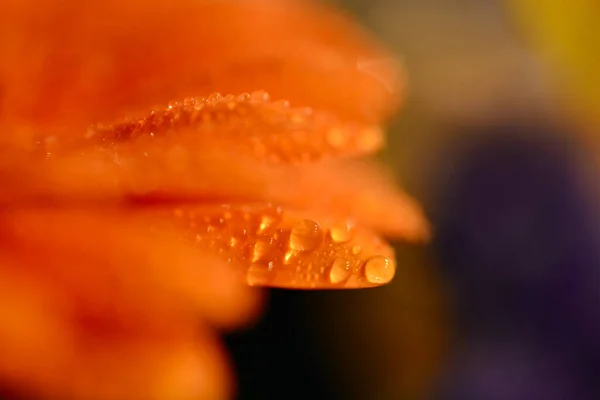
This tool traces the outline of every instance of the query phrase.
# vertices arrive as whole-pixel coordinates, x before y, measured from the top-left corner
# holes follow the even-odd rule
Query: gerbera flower
[[[256,293],[244,284],[296,288],[344,288],[376,286],[391,281],[395,270],[393,251],[377,233],[417,240],[427,238],[427,227],[416,203],[395,189],[376,163],[355,159],[378,150],[384,144],[380,126],[398,105],[403,86],[391,57],[338,12],[311,3],[273,0],[216,2],[179,0],[175,2],[102,0],[97,2],[8,0],[0,8],[1,157],[0,162],[0,289],[5,305],[0,310],[0,373],[7,384],[43,397],[70,399],[151,399],[224,398],[231,394],[226,363],[209,326],[230,328],[252,318],[260,304]]]

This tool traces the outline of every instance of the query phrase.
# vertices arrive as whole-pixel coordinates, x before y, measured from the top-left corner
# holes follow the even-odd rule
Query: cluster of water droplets
[[[250,285],[298,288],[343,288],[375,286],[389,282],[393,277],[395,270],[392,250],[374,235],[369,232],[359,230],[348,221],[326,221],[322,224],[315,220],[305,218],[299,213],[286,212],[275,206],[224,206],[181,208],[174,211],[176,227],[184,231],[187,238],[193,241],[201,248],[215,253],[242,269]]]
[[[305,107],[293,107],[285,100],[274,101],[263,91],[236,95],[221,96],[218,92],[207,97],[187,98],[181,101],[171,102],[168,106],[152,110],[146,115],[136,118],[130,118],[116,123],[90,127],[86,135],[87,140],[93,139],[111,147],[134,140],[158,139],[192,133],[196,139],[204,139],[203,146],[227,147],[230,152],[239,152],[273,164],[310,162],[337,155],[355,155],[373,152],[383,145],[383,134],[378,127],[343,122],[330,113]]]

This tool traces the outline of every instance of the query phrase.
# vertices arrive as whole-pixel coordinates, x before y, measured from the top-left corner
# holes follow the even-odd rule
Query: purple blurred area
[[[552,129],[527,126],[488,127],[486,132],[476,132],[475,139],[444,167],[443,182],[434,206],[437,237],[434,246],[438,255],[440,272],[446,279],[454,294],[458,337],[451,350],[451,359],[445,367],[439,399],[600,399],[600,387],[597,377],[600,370],[600,310],[598,306],[600,253],[599,231],[590,191],[582,182],[584,153],[569,136],[556,134]]]

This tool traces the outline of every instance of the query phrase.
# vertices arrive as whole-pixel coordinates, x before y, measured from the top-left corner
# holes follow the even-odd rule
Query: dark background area
[[[552,64],[528,33],[527,18],[518,18],[516,3],[508,1],[430,0],[335,1],[401,55],[409,75],[410,91],[407,104],[389,130],[390,147],[381,157],[393,167],[401,184],[424,204],[435,230],[434,242],[424,248],[397,243],[398,271],[393,284],[380,289],[350,292],[308,292],[272,291],[269,307],[263,319],[253,329],[227,337],[239,375],[240,399],[426,399],[455,400],[598,399],[600,364],[600,251],[596,188],[595,147],[589,144],[589,132],[595,132],[564,104],[565,94]],[[529,22],[552,20],[540,14]],[[570,9],[565,6],[563,19],[568,22]],[[545,27],[551,38],[554,26]]]

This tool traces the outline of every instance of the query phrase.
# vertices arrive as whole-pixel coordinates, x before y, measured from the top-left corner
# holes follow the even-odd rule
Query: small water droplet
[[[353,237],[353,226],[349,223],[345,223],[338,225],[334,226],[330,231],[330,235],[332,239],[335,243],[346,243],[351,241]]]
[[[253,102],[266,102],[270,100],[270,98],[269,94],[264,91],[254,91],[250,96],[250,101]]]
[[[279,221],[280,217],[276,215],[266,214],[262,216],[258,231],[259,234],[263,234],[267,232],[268,231],[272,230]]]
[[[395,269],[394,262],[386,257],[380,256],[376,256],[371,258],[365,263],[364,267],[364,271],[365,277],[368,282],[376,284],[382,284],[390,282],[393,278],[395,273]]]
[[[253,257],[253,261],[256,261],[267,258],[267,257],[275,248],[275,242],[273,238],[269,236],[262,236],[257,238],[254,247]]]
[[[285,253],[284,258],[284,263],[289,264],[292,260],[296,253],[294,250],[289,250]]]
[[[264,285],[268,284],[271,280],[273,276],[272,272],[273,268],[273,262],[268,263],[256,262],[251,264],[248,270],[247,275],[247,281],[250,286]]]
[[[313,250],[319,247],[323,240],[323,231],[319,224],[312,220],[303,220],[295,225],[291,231],[290,242],[290,249],[298,251],[306,251]]]
[[[210,95],[209,95],[206,102],[210,104],[216,105],[218,102],[222,100],[222,97],[220,93],[214,93]]]
[[[332,264],[330,271],[329,277],[331,282],[335,284],[341,283],[345,281],[349,278],[351,273],[349,260],[342,258],[337,258]]]

